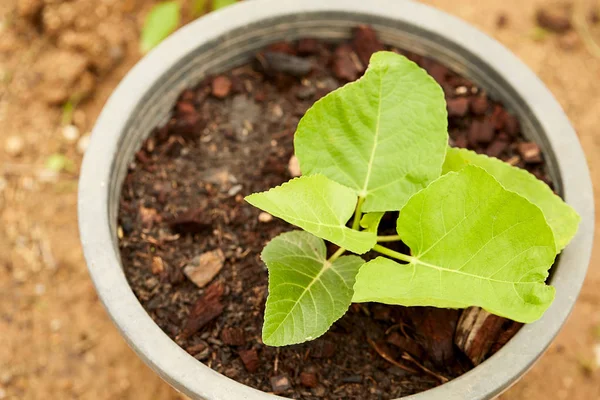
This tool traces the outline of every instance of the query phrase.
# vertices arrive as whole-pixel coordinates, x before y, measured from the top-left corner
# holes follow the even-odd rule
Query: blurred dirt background
[[[0,399],[184,399],[145,366],[126,345],[104,311],[88,277],[78,239],[76,216],[76,197],[78,170],[94,121],[114,87],[140,57],[138,49],[139,32],[146,12],[156,2],[149,0],[0,0]],[[600,48],[591,41],[600,41],[599,3],[583,0],[569,2],[508,0],[428,0],[424,1],[468,21],[507,45],[541,77],[562,104],[577,130],[591,167],[594,181],[600,183]],[[505,400],[540,399],[600,399],[600,254],[596,250],[584,288],[574,312],[563,331],[540,362],[518,384],[501,397]],[[541,8],[551,13],[548,28],[566,32],[554,33],[537,26],[535,13]]]

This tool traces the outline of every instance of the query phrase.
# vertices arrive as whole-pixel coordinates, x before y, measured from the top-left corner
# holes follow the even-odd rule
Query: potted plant
[[[465,24],[436,10],[411,2],[381,0],[367,4],[359,1],[303,2],[259,0],[240,4],[208,16],[182,29],[162,44],[133,69],[111,98],[98,121],[82,170],[79,207],[82,242],[91,274],[101,299],[129,343],[147,363],[172,385],[193,398],[222,399],[240,398],[257,399],[273,397],[231,380],[207,367],[184,351],[155,324],[134,294],[125,276],[117,242],[123,228],[117,226],[121,189],[130,164],[141,145],[156,126],[163,125],[183,89],[196,85],[208,75],[227,71],[249,60],[260,50],[275,42],[305,38],[340,40],[349,37],[353,28],[362,23],[371,25],[385,44],[429,56],[476,82],[518,115],[524,133],[541,147],[556,190],[582,218],[577,234],[554,265],[550,282],[556,289],[556,298],[541,319],[525,326],[496,354],[466,374],[414,397],[433,399],[487,399],[498,395],[523,374],[544,351],[568,316],[584,278],[591,250],[593,223],[593,200],[588,171],[575,134],[559,106],[535,76],[499,44]],[[530,322],[542,314],[538,311],[509,310],[452,296],[451,303],[431,304],[444,307],[477,305],[524,322]],[[389,299],[394,293],[374,293],[371,282],[378,277],[376,272],[359,287],[355,286],[358,301]],[[476,175],[489,168],[456,166],[473,155],[457,151],[458,163],[447,162],[445,169],[459,171],[448,176]],[[322,333],[332,321],[300,338],[273,337],[271,343],[278,345],[306,340]],[[365,203],[373,213],[415,206],[409,200],[385,196],[399,204],[391,208]],[[362,222],[366,236],[379,222],[379,215],[356,218],[355,227]],[[412,263],[419,257],[418,249],[410,247],[418,254],[386,250],[380,251]],[[424,191],[450,192],[461,183],[446,181],[447,187],[428,186]],[[536,238],[553,238],[553,232],[538,218],[541,227]],[[300,164],[305,173],[317,162],[299,154]],[[379,245],[372,244],[362,249],[362,238],[351,245],[358,254]],[[250,201],[277,215],[269,199],[261,204],[250,196]],[[437,119],[428,126],[434,134],[444,128]],[[411,226],[411,211],[402,215],[404,227]],[[310,154],[324,146],[311,139],[303,145],[313,144]],[[308,186],[314,189],[329,182],[311,182]],[[547,300],[539,296],[533,301],[548,306]],[[308,174],[305,179],[319,180],[321,175]],[[345,190],[340,188],[338,200],[343,199]],[[496,176],[508,188],[512,178],[505,182]],[[339,243],[338,238],[330,236],[326,238]],[[518,210],[531,204],[525,201]],[[271,255],[279,253],[271,246]],[[300,196],[297,191],[288,196]],[[388,270],[389,265],[378,265]]]

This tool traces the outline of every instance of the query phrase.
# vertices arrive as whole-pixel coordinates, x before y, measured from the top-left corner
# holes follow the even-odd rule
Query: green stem
[[[327,261],[330,263],[332,263],[340,257],[340,256],[347,250],[343,248],[339,248]]]
[[[353,222],[352,227],[352,229],[357,230],[359,230],[361,217],[362,217],[362,206],[364,202],[365,198],[363,197],[359,197],[358,199],[358,203],[356,208]]]
[[[414,257],[400,253],[390,249],[377,244],[373,247],[373,250],[380,253],[392,258],[398,259],[409,263],[414,261]]]
[[[377,238],[377,242],[391,242],[400,241],[401,239],[399,235],[390,235],[386,236],[378,236]]]

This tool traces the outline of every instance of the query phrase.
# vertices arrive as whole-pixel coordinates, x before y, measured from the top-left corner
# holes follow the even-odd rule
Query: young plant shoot
[[[315,103],[300,122],[294,138],[295,150],[303,175],[271,190],[245,197],[249,203],[304,230],[284,233],[273,239],[263,250],[262,257],[269,271],[269,292],[262,335],[264,343],[273,346],[291,345],[314,339],[325,333],[345,313],[352,302],[376,302],[407,306],[431,306],[449,308],[481,307],[494,314],[526,323],[539,319],[554,299],[554,288],[544,283],[556,256],[575,235],[581,217],[544,183],[525,171],[498,160],[466,150],[448,148],[446,103],[442,89],[426,72],[403,56],[389,52],[378,52],[372,56],[369,67],[363,77],[331,93]],[[395,236],[378,236],[378,228],[384,212],[399,211]],[[385,242],[401,241],[411,249],[410,254],[403,254],[385,247]],[[378,251],[382,255],[367,262],[357,255]],[[340,247],[327,259],[325,240]]]

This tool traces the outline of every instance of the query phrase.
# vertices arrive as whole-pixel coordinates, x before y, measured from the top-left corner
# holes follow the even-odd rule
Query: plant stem
[[[377,242],[389,242],[400,241],[401,239],[399,235],[391,235],[387,236],[378,236],[377,238]]]
[[[332,263],[340,257],[340,256],[347,250],[343,248],[339,248],[327,261],[330,263]]]
[[[392,258],[398,259],[409,263],[413,261],[414,261],[414,257],[400,253],[390,249],[377,244],[373,247],[373,250],[380,253]]]
[[[362,206],[364,202],[364,197],[359,197],[358,199],[358,203],[356,209],[352,226],[352,229],[357,230],[359,230],[361,217],[362,217]]]

